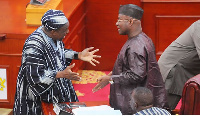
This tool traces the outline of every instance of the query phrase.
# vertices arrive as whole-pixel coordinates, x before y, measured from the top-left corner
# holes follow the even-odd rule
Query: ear
[[[135,103],[135,109],[138,109],[138,105],[139,104]]]
[[[130,22],[131,26],[136,23],[138,23],[139,20],[133,18],[129,20],[131,21]]]
[[[129,21],[131,26],[135,23],[135,20],[134,19],[130,19]]]

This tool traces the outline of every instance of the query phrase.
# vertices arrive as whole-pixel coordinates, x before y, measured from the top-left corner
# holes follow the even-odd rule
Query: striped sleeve
[[[135,115],[171,115],[167,110],[156,107],[151,107],[151,108],[143,110],[140,111],[134,114]]]

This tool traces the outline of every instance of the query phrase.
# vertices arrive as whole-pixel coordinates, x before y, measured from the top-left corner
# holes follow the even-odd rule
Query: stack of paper
[[[86,107],[81,107],[74,109],[72,109],[72,112],[76,115],[122,115],[120,111],[121,110],[115,110],[109,106],[105,105],[101,105],[101,106]]]

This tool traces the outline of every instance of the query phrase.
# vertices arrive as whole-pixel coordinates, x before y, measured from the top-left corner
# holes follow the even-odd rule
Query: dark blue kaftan
[[[31,34],[25,42],[23,49],[21,66],[18,74],[16,91],[15,98],[14,109],[13,107],[14,114],[25,114],[23,115],[32,114],[42,114],[41,107],[41,101],[52,102],[52,97],[53,95],[57,98],[59,102],[73,102],[78,101],[78,99],[72,84],[70,80],[63,78],[56,79],[55,77],[57,72],[65,69],[71,62],[73,58],[75,51],[69,50],[64,49],[64,45],[62,41],[57,41],[57,47],[52,39],[47,36],[41,29],[43,27],[39,27],[36,31]]]

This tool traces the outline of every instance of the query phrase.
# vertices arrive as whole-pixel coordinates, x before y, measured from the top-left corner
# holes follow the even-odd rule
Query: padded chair
[[[179,112],[180,115],[200,115],[200,74],[197,75],[191,78],[185,83],[182,95],[182,102],[181,100],[182,104]]]

